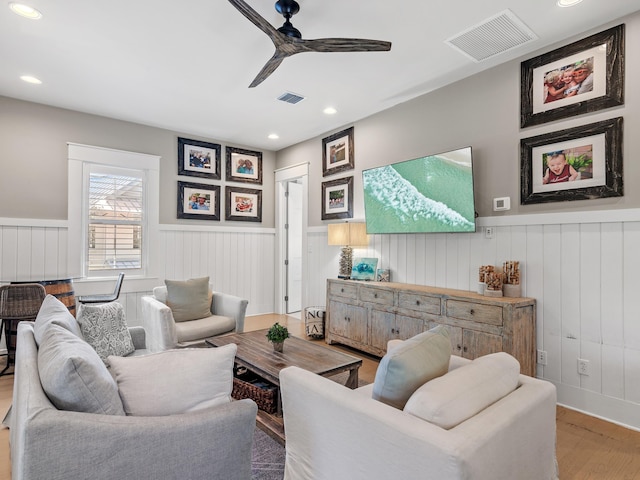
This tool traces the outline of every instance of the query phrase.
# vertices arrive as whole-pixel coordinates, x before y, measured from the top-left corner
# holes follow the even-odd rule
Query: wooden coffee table
[[[274,352],[272,344],[266,338],[267,329],[249,332],[218,336],[207,339],[206,343],[212,346],[217,347],[233,343],[237,345],[236,363],[278,387],[277,410],[275,414],[269,414],[261,410],[258,411],[258,424],[269,434],[284,445],[284,423],[282,418],[281,399],[279,388],[279,371],[290,366],[296,366],[326,377],[332,376],[344,372],[349,372],[345,386],[353,389],[358,387],[358,370],[362,364],[362,359],[295,337],[291,337],[285,341],[283,353]]]

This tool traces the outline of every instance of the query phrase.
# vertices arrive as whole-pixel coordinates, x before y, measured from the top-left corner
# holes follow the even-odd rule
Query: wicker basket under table
[[[235,399],[240,399],[249,398],[255,401],[259,409],[271,414],[275,413],[277,409],[277,403],[278,387],[262,379],[253,373],[248,371],[244,373],[234,374],[232,396]]]

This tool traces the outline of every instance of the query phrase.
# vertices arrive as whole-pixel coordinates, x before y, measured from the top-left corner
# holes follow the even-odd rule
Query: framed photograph
[[[353,176],[348,177],[325,182],[322,183],[322,220],[353,218]]]
[[[225,219],[230,220],[252,222],[262,222],[262,190],[226,186],[226,212]]]
[[[220,186],[194,183],[178,181],[177,212],[177,218],[187,219],[210,220],[220,221]]]
[[[376,270],[378,259],[376,258],[354,258],[352,265],[351,279],[356,280],[375,281],[376,277]]]
[[[322,140],[323,154],[323,177],[344,171],[354,169],[354,126],[347,129],[327,137]]]
[[[231,181],[257,184],[262,185],[262,173],[263,169],[262,162],[262,153],[233,147],[226,147],[225,151],[226,155],[226,180]]]
[[[178,174],[183,175],[200,177],[212,179],[221,179],[221,146],[217,144],[195,140],[178,137]]]
[[[521,204],[529,204],[623,196],[623,118],[620,117],[521,140]]]
[[[624,104],[624,82],[625,24],[617,26],[521,63],[521,127],[527,127]]]

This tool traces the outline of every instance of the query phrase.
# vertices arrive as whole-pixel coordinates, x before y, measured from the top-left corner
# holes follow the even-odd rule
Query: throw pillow
[[[209,276],[185,281],[164,280],[167,287],[167,305],[171,309],[175,321],[179,322],[200,319],[211,315],[211,293],[209,289]]]
[[[447,373],[451,352],[451,348],[448,331],[445,327],[441,325],[406,340],[385,355],[378,366],[375,377],[372,398],[402,410],[409,398],[420,386],[432,379]]]
[[[57,298],[52,295],[47,295],[44,300],[38,312],[34,326],[34,333],[36,344],[40,346],[44,334],[50,324],[56,324],[68,330],[78,337],[82,338],[82,333],[76,320],[65,305]]]
[[[417,390],[410,398],[406,404],[404,411],[445,429],[450,429],[475,415],[513,391],[517,388],[519,382],[520,366],[518,361],[508,353],[501,352],[477,358],[469,364],[451,371],[445,375],[428,382]]]
[[[64,328],[56,324],[51,324],[44,333],[38,352],[38,371],[43,389],[57,409],[82,412],[115,415],[124,415],[123,407],[118,392],[117,384],[93,348],[84,341]]]
[[[101,304],[80,304],[77,320],[84,338],[96,351],[102,360],[106,362],[108,355],[125,356],[136,351],[126,323],[123,304],[116,302]]]
[[[176,349],[138,357],[109,357],[112,372],[116,380],[126,415],[149,416],[162,416],[195,411],[230,402],[233,383],[233,367],[237,347],[234,343],[216,348]]]

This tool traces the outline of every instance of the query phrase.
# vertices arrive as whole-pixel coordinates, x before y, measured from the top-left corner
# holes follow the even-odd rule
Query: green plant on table
[[[268,340],[273,343],[281,343],[285,341],[290,335],[288,331],[287,327],[283,326],[276,322],[272,327],[270,327],[266,335]]]

